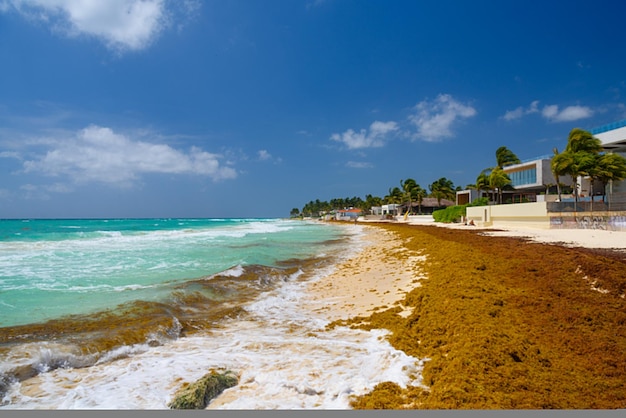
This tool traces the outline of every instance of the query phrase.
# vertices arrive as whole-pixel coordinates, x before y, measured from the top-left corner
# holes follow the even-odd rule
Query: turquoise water
[[[138,300],[158,301],[167,297],[176,285],[233,269],[254,265],[273,267],[288,259],[306,259],[324,252],[330,242],[344,237],[345,229],[317,223],[274,219],[89,219],[85,220],[0,220],[0,327],[41,322],[71,314],[83,314],[104,310],[120,304]]]
[[[367,393],[379,383],[390,381],[402,386],[420,384],[421,361],[393,348],[385,338],[386,331],[353,329],[349,327],[326,327],[334,318],[326,308],[337,301],[309,292],[309,284],[330,275],[338,262],[364,248],[366,228],[350,223],[338,224],[270,219],[112,219],[104,220],[0,220],[0,409],[166,409],[176,390],[213,370],[229,370],[239,376],[240,384],[228,390],[210,406],[222,409],[349,409],[351,396]]]

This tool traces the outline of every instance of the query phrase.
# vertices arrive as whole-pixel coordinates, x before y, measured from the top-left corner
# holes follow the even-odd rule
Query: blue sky
[[[626,118],[626,79],[623,24],[626,3],[611,1],[486,1],[276,0],[205,1],[141,0],[0,0],[0,218],[47,217],[282,217],[311,200],[386,194],[403,179],[413,178],[423,187],[444,176],[460,187],[474,182],[481,170],[495,164],[495,149],[505,145],[524,160],[562,150],[572,127],[591,128]]]

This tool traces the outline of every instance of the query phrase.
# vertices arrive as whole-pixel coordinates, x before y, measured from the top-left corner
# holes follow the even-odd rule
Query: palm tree
[[[421,205],[423,200],[426,196],[427,194],[426,190],[421,187],[421,186],[417,185],[417,186],[414,190],[414,196],[418,204],[418,213],[421,214]]]
[[[579,152],[584,152],[594,154],[598,154],[603,150],[601,141],[589,132],[579,128],[575,128],[570,131],[565,151],[574,153]]]
[[[560,203],[561,199],[561,195],[560,180],[559,176],[564,174],[563,169],[559,164],[558,158],[559,154],[558,150],[555,146],[553,149],[553,157],[551,161],[551,169],[552,173],[555,178],[557,188],[558,200]]]
[[[389,188],[388,195],[384,197],[384,201],[388,204],[401,204],[403,200],[403,193],[401,189],[397,187],[393,187],[395,188]]]
[[[497,167],[503,168],[503,167],[516,164],[520,164],[521,160],[511,151],[505,146],[500,146],[496,151],[496,155]]]
[[[410,178],[405,180],[400,180],[401,189],[403,190],[408,201],[408,205],[407,214],[412,210],[412,198],[414,194],[417,187],[419,187],[414,179]]]
[[[363,204],[362,208],[365,212],[369,212],[373,206],[381,206],[382,204],[382,199],[379,197],[374,196],[370,194],[369,193],[366,197],[365,201]]]
[[[590,133],[579,128],[574,128],[570,132],[565,150],[561,153],[556,153],[552,160],[551,165],[552,171],[557,175],[569,175],[572,179],[576,204],[578,203],[579,189],[578,177],[590,176],[594,173],[597,157],[602,150],[601,141],[590,134]]]
[[[488,177],[489,185],[492,189],[497,190],[498,194],[498,198],[499,204],[502,204],[503,188],[506,186],[511,184],[511,180],[501,167],[495,167],[491,172]]]
[[[592,178],[595,178],[599,180],[604,184],[603,201],[605,200],[607,183],[611,185],[613,181],[620,181],[626,178],[626,159],[618,154],[610,153],[606,153],[598,156],[596,163],[592,171]],[[609,195],[609,206],[611,199]]]
[[[520,164],[521,160],[510,150],[505,146],[501,146],[495,151],[496,161],[496,166],[487,168],[482,171],[477,178],[475,186],[477,190],[494,191],[497,187],[499,198],[499,203],[502,203],[502,187],[509,185],[511,185],[511,181],[504,171],[493,174],[498,169],[501,171],[503,167],[516,164]],[[498,184],[502,183],[504,186],[492,186],[496,183]],[[508,180],[507,182],[501,175],[504,174]],[[492,175],[494,176],[493,180],[490,179]]]
[[[443,177],[432,183],[429,187],[431,191],[431,195],[436,198],[438,202],[438,206],[441,206],[441,199],[446,198],[452,200],[455,194],[455,188],[452,181],[444,177]]]
[[[483,190],[488,192],[492,189],[491,188],[489,180],[489,174],[491,170],[492,169],[484,169],[479,175],[476,180],[476,182],[475,186],[478,191]]]

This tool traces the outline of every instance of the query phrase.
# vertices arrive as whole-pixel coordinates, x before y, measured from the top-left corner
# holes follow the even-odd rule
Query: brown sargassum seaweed
[[[453,229],[419,225],[381,224],[377,226],[394,232],[410,252],[426,256],[420,267],[428,276],[399,303],[414,308],[408,318],[400,315],[400,305],[381,310],[369,316],[332,323],[367,329],[382,328],[392,331],[388,339],[392,345],[410,355],[427,360],[422,374],[424,387],[402,388],[391,382],[380,383],[371,393],[352,400],[352,408],[360,409],[626,409],[626,253],[612,250],[596,250],[533,242],[520,238],[484,236],[479,229]],[[399,252],[395,256],[407,256],[406,252]]]

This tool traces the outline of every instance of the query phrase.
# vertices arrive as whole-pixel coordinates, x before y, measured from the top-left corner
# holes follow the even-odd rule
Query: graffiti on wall
[[[578,226],[578,229],[586,229],[603,230],[607,230],[608,217],[598,216],[582,216],[576,218]]]
[[[586,229],[599,230],[622,231],[626,231],[626,216],[601,216],[582,215],[578,216],[566,216],[550,217],[550,228],[557,229]]]

